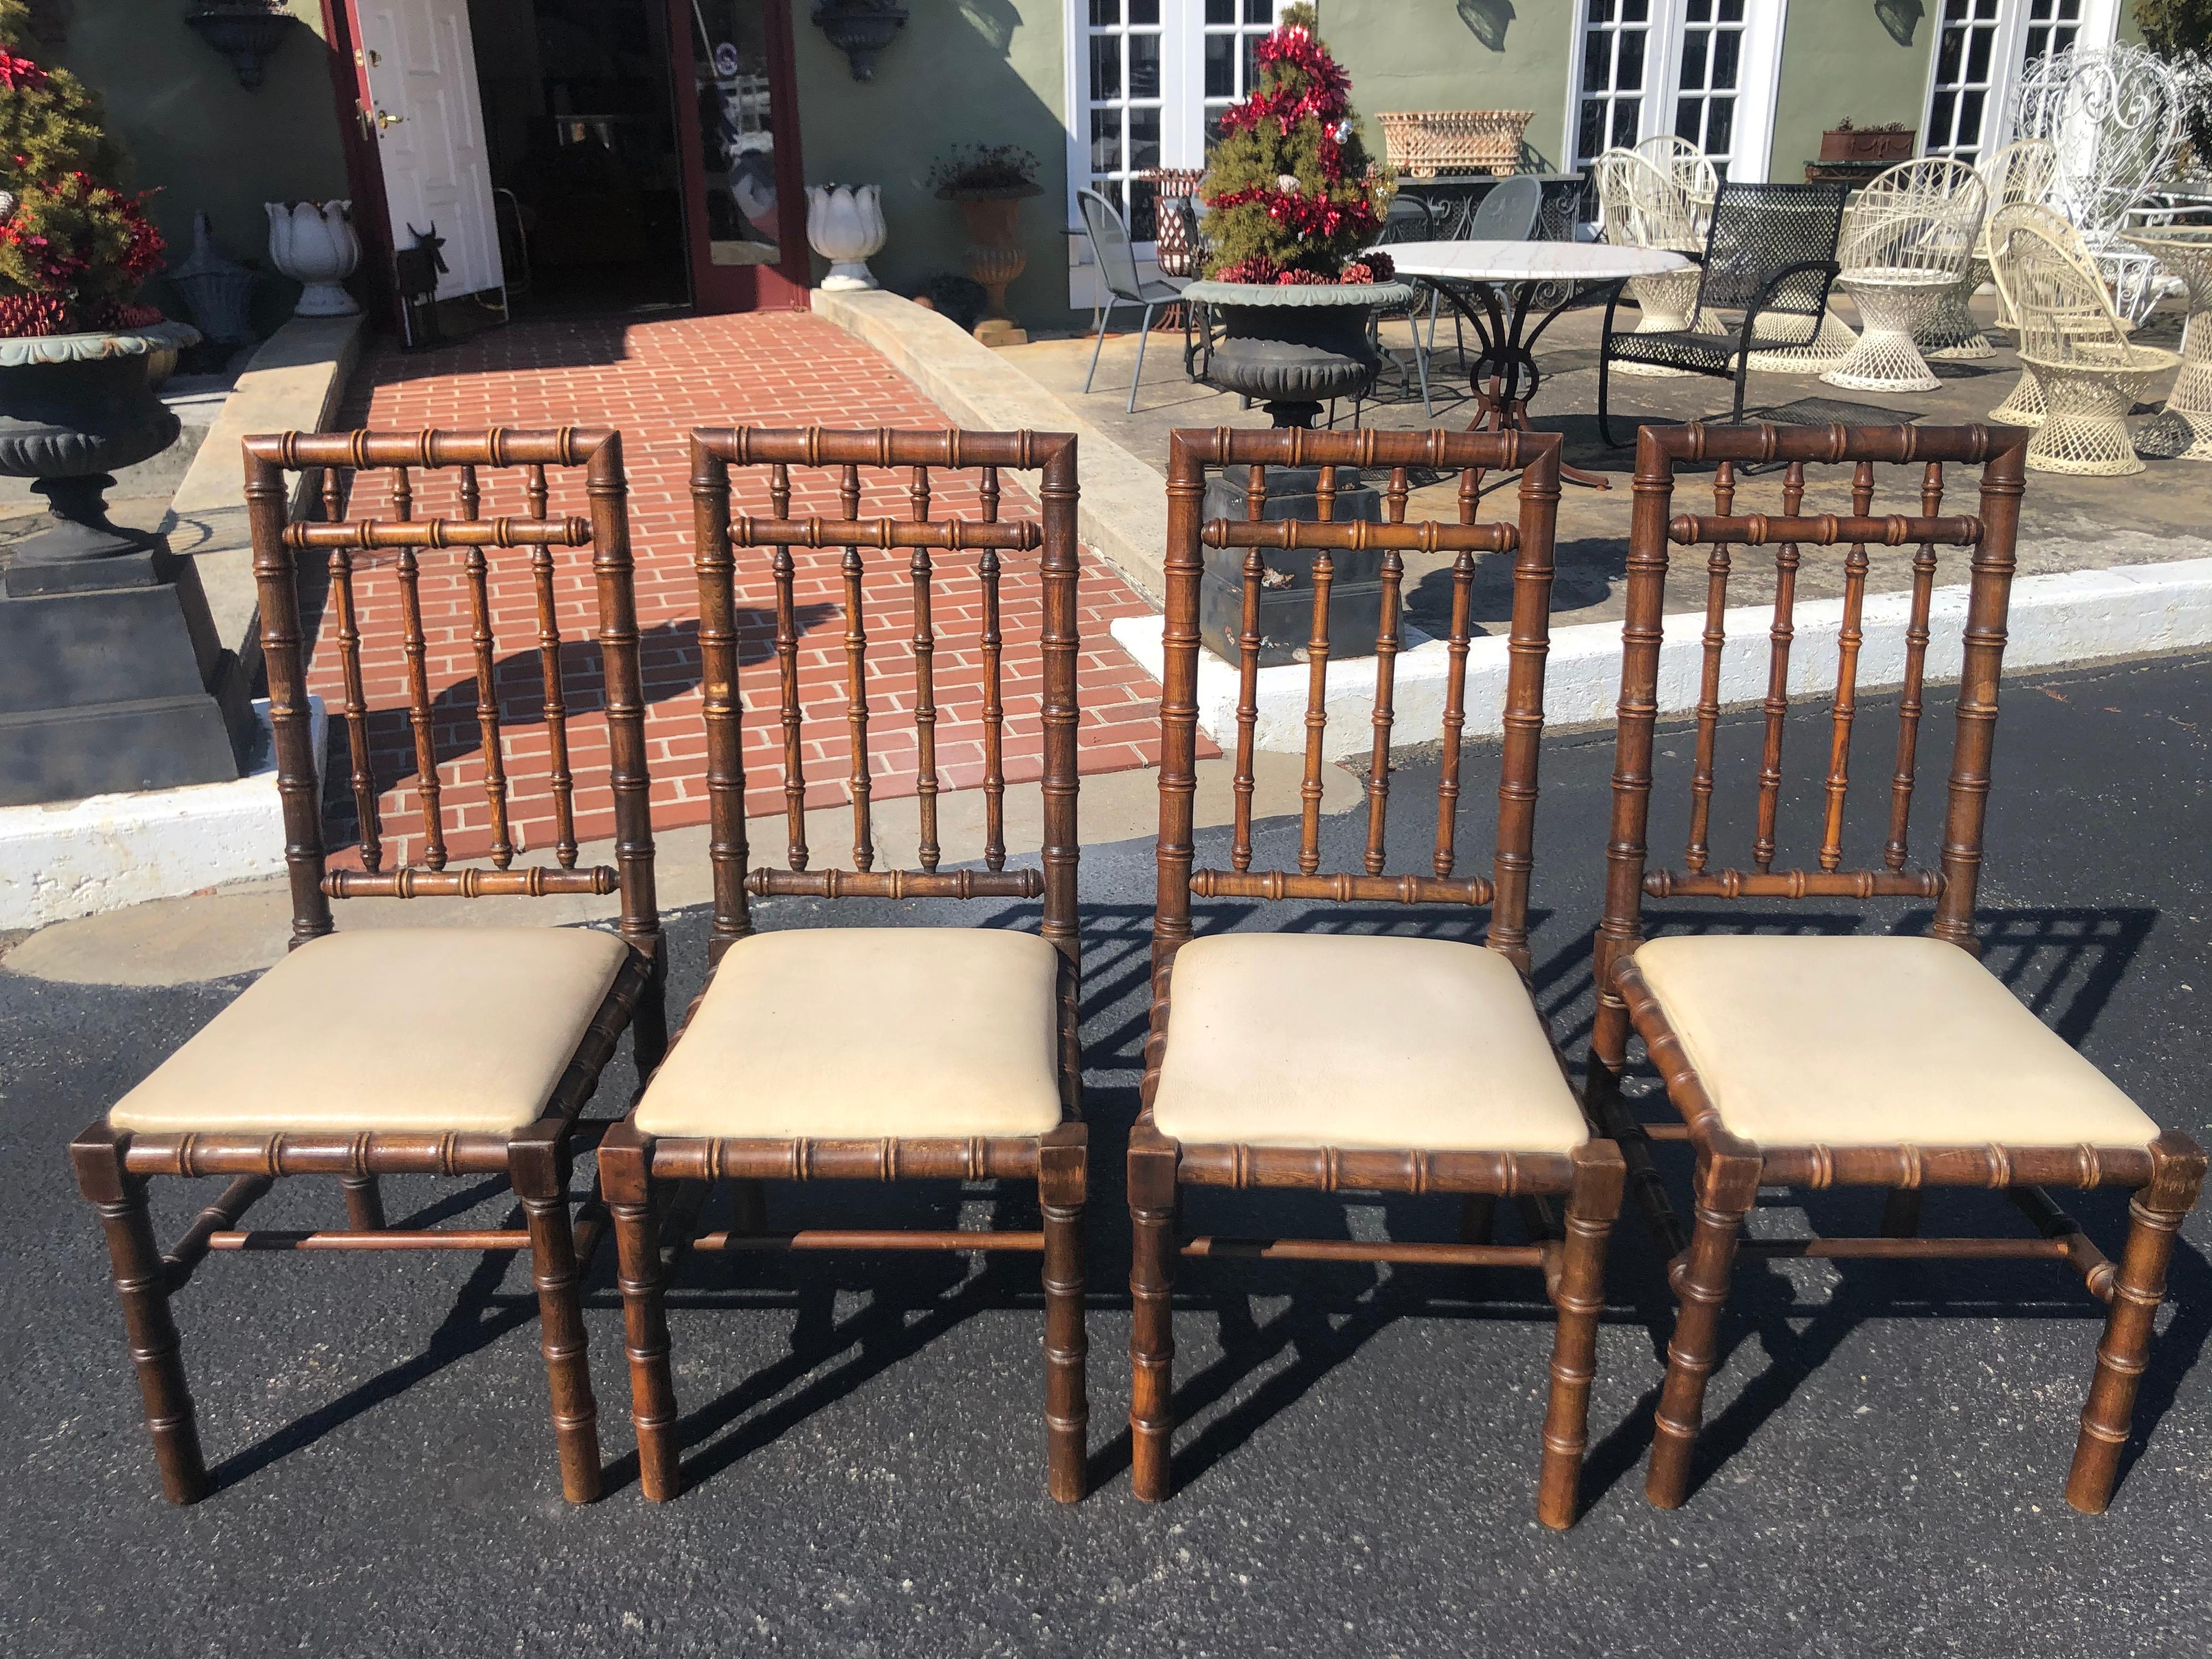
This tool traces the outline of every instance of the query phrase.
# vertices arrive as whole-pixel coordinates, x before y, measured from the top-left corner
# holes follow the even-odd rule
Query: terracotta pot
[[[1820,162],[1894,162],[1911,159],[1914,152],[1917,130],[1845,129],[1831,129],[1823,133],[1820,158]]]
[[[958,203],[967,223],[969,243],[963,255],[967,275],[984,286],[989,297],[986,319],[1010,319],[1006,303],[1006,289],[1026,267],[1026,253],[1018,239],[1020,201],[1042,193],[1039,185],[1028,184],[987,190],[947,189],[939,192],[940,198]]]

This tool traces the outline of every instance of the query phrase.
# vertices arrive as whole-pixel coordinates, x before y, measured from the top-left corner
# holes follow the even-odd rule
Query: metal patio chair
[[[1141,307],[1138,350],[1126,407],[1133,414],[1148,338],[1155,311],[1180,299],[1182,283],[1143,280],[1139,271],[1127,226],[1115,205],[1094,190],[1079,191],[1079,200],[1097,270],[1107,296],[1093,319],[1099,332],[1083,391],[1090,393],[1113,310],[1120,303],[1129,303]],[[1188,367],[1192,353],[1189,317],[1185,312],[1185,361]]]
[[[1620,292],[1609,298],[1605,315],[1598,385],[1598,417],[1603,441],[1619,447],[1608,423],[1609,373],[1614,362],[1652,363],[1735,381],[1731,420],[1741,420],[1751,356],[1756,351],[1804,346],[1814,340],[1838,267],[1836,252],[1846,197],[1840,184],[1729,183],[1718,191],[1688,327],[1663,332],[1616,332],[1613,325]],[[1740,321],[1729,326],[1718,313],[1740,313]]]
[[[2178,1230],[2199,1194],[2206,1158],[2185,1135],[2162,1130],[1981,963],[1976,908],[2027,444],[2016,428],[1908,427],[1817,428],[1698,425],[1640,430],[1604,909],[1592,969],[1598,997],[1585,1104],[1631,1166],[1630,1188],[1667,1255],[1680,1305],[1656,1413],[1646,1494],[1662,1509],[1686,1500],[1707,1386],[1739,1259],[2044,1261],[2071,1267],[2108,1310],[2065,1492],[2076,1510],[2101,1511],[2112,1493]],[[1811,758],[1826,775],[1805,817],[1820,845],[1782,868],[1784,726],[1806,665],[1791,661],[1799,563],[1839,550],[1843,593],[1828,732]],[[1893,739],[1863,781],[1850,775],[1863,616],[1874,558],[1910,547],[1911,586]],[[1731,558],[1770,547],[1774,588],[1761,741],[1729,741],[1721,725]],[[1719,931],[1710,911],[1741,901],[1814,902],[1824,911],[1903,897],[1931,905],[1929,936]],[[1705,618],[1694,736],[1654,741],[1665,628],[1684,608],[1667,592],[1671,543],[1704,593]],[[1887,1189],[1879,1237],[1746,1237],[1746,1221],[1767,1188]],[[1911,857],[1926,679],[1945,662],[1960,665],[1945,791],[1931,861]],[[2034,1237],[1922,1237],[1923,1194],[1942,1187],[1997,1191],[2024,1213]],[[1647,852],[1655,763],[1684,755],[1689,824],[1680,863],[1656,868]],[[2044,1188],[2133,1189],[2126,1249],[2111,1261]],[[1632,1035],[1639,1036],[1679,1123],[1642,1124],[1620,1090]],[[1668,1202],[1649,1148],[1656,1139],[1686,1141],[1694,1155],[1694,1218],[1686,1229]],[[1784,462],[1779,514],[1738,510],[1736,468]],[[1859,781],[1879,791],[1866,856],[1845,860],[1846,792]],[[1679,469],[1715,465],[1711,514],[1673,515]],[[1936,600],[1939,547],[1970,549],[1968,595],[1961,605]],[[1945,466],[1981,470],[1973,513],[1943,514]],[[1647,939],[1660,900],[1693,900],[1699,931]],[[1808,471],[1849,468],[1847,499],[1808,503]],[[1742,864],[1714,845],[1716,821],[1751,832]],[[1733,752],[1744,793],[1717,800],[1718,759]],[[1904,512],[1875,513],[1878,470],[1896,479]]]

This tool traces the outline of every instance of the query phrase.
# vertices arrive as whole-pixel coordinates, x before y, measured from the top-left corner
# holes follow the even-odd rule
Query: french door
[[[1285,0],[1066,0],[1068,43],[1067,217],[1071,245],[1071,303],[1092,305],[1095,285],[1074,192],[1085,188],[1097,190],[1121,210],[1141,259],[1154,239],[1157,187],[1139,174],[1158,169],[1200,169],[1223,112],[1248,95],[1255,83],[1255,47],[1273,28]]]
[[[2101,47],[2112,45],[2118,21],[2118,0],[1942,0],[1942,15],[1931,65],[1930,84],[1922,152],[1975,164],[2011,137],[2020,81],[2027,70],[2048,56],[2076,47]]]
[[[1786,0],[1575,0],[1580,19],[1572,53],[1572,87],[1564,150],[1574,169],[1584,168],[1608,147],[1628,147],[1663,134],[1682,137],[1710,156],[1723,177],[1754,182],[1766,178]]]

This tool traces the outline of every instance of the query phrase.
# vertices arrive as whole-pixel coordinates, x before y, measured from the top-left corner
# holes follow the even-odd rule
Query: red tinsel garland
[[[34,61],[14,55],[0,46],[0,89],[10,91],[34,91],[43,89],[48,83],[48,73]]]
[[[1303,73],[1304,82],[1291,97],[1287,88],[1279,92],[1260,91],[1222,113],[1221,123],[1224,131],[1256,125],[1261,118],[1275,118],[1285,136],[1303,117],[1311,114],[1328,124],[1344,116],[1349,107],[1349,76],[1308,30],[1297,26],[1279,29],[1259,42],[1255,50],[1255,63],[1263,80],[1267,70],[1281,64]]]

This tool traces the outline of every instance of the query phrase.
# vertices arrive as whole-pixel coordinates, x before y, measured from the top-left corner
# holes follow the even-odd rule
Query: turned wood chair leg
[[[1597,1331],[1604,1307],[1604,1266],[1609,1233],[1619,1210],[1626,1175],[1625,1164],[1609,1142],[1577,1150],[1575,1182],[1567,1204],[1560,1272],[1554,1297],[1558,1323],[1550,1370],[1550,1394],[1543,1431],[1538,1503],[1539,1520],[1547,1527],[1562,1530],[1572,1525],[1577,1515],[1579,1480],[1587,1444],[1589,1401],[1595,1366]]]
[[[617,1236],[618,1285],[623,1304],[626,1351],[630,1371],[631,1414],[637,1445],[641,1489],[646,1498],[655,1502],[673,1499],[682,1489],[677,1437],[677,1407],[673,1393],[658,1232],[649,1178],[650,1148],[626,1122],[609,1132],[599,1151],[602,1184]]]
[[[2130,1427],[2134,1403],[2147,1363],[2155,1314],[2163,1298],[2168,1265],[2180,1224],[2197,1199],[2204,1169],[2203,1155],[2192,1147],[2179,1158],[2160,1158],[2155,1143],[2154,1182],[2130,1202],[2130,1231],[2113,1287],[2110,1311],[2096,1354],[2095,1366],[2066,1490],[2069,1504],[2083,1513],[2101,1514],[2108,1504]]]
[[[534,1285],[538,1297],[540,1348],[545,1363],[564,1498],[573,1504],[593,1502],[603,1490],[596,1406],[589,1376],[587,1343],[580,1305],[580,1275],[567,1194],[568,1162],[561,1146],[550,1140],[521,1139],[515,1142],[510,1154],[512,1180],[527,1220]]]
[[[1759,1164],[1749,1159],[1739,1169],[1730,1160],[1715,1158],[1701,1174],[1694,1228],[1688,1252],[1680,1265],[1677,1291],[1680,1304],[1676,1326],[1668,1344],[1667,1368],[1656,1415],[1653,1443],[1647,1470],[1646,1496],[1652,1504],[1665,1510],[1680,1507],[1688,1494],[1692,1451],[1702,1419],[1705,1392],[1717,1353],[1719,1322],[1727,1297],[1743,1220],[1755,1200]]]
[[[1085,1277],[1082,1221],[1085,1201],[1085,1146],[1046,1148],[1038,1185],[1045,1242],[1042,1273],[1046,1307],[1044,1342],[1048,1491],[1055,1501],[1078,1503],[1085,1494],[1087,1481],[1087,1338],[1084,1314]]]
[[[387,1222],[378,1177],[373,1174],[341,1176],[349,1228],[356,1231],[380,1231],[386,1228]]]
[[[635,1066],[641,1083],[656,1070],[665,1054],[668,1043],[665,988],[666,969],[664,947],[654,951],[649,978],[641,989],[631,1015],[631,1031]]]
[[[182,1364],[180,1340],[171,1313],[165,1265],[154,1235],[146,1200],[147,1182],[124,1171],[120,1143],[101,1129],[100,1138],[82,1137],[71,1148],[82,1192],[100,1218],[111,1258],[112,1283],[124,1314],[129,1349],[140,1385],[147,1427],[152,1440],[165,1497],[179,1506],[198,1502],[211,1490],[198,1436],[192,1405]]]
[[[1133,1486],[1139,1499],[1163,1502],[1171,1491],[1170,1449],[1173,1425],[1173,1344],[1171,1305],[1176,1246],[1174,1152],[1131,1151],[1128,1184],[1132,1232],[1131,1289],[1133,1317],[1130,1353],[1133,1372],[1130,1414]]]

